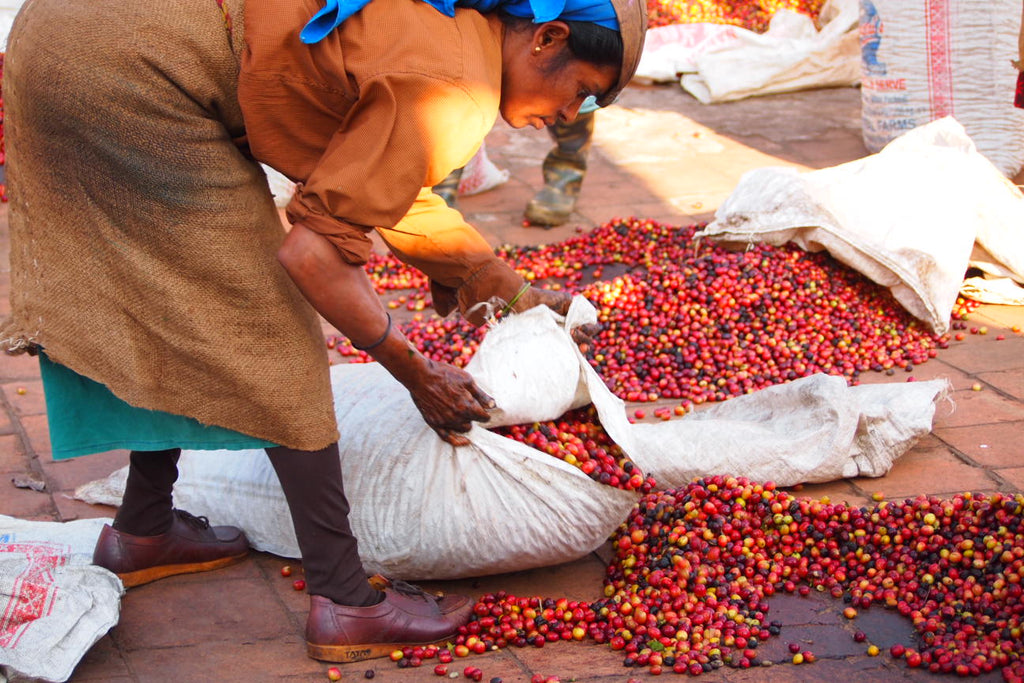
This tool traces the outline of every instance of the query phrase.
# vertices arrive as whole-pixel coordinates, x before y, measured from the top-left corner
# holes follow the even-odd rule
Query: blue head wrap
[[[423,0],[447,16],[454,16],[456,7],[472,8],[484,13],[501,8],[513,16],[532,19],[534,23],[561,20],[589,22],[619,31],[619,23],[611,0]],[[325,6],[313,16],[300,33],[301,40],[307,44],[319,42],[349,17],[367,5],[371,0],[326,0]]]

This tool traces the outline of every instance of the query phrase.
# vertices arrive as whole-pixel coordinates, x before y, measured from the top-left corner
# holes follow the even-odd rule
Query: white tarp
[[[814,88],[857,85],[861,77],[859,40],[857,33],[859,22],[859,0],[829,0],[819,14],[820,30],[809,16],[783,8],[773,15],[767,31],[762,34],[738,27],[712,24],[677,24],[649,29],[636,78],[657,81],[671,81],[679,78],[682,87],[704,104],[724,102],[755,96]]]
[[[976,240],[998,262],[1002,273],[1024,283],[1024,196],[974,145],[958,121],[948,117],[923,125],[893,140],[877,154],[834,167],[802,173],[790,168],[770,167],[747,172],[700,236],[735,245],[764,242],[776,245],[791,241],[807,251],[827,250],[832,256],[887,288],[906,309],[941,334],[948,330],[950,315],[963,282]],[[984,282],[973,281],[973,288],[984,287]]]
[[[468,434],[471,446],[454,449],[424,424],[405,389],[376,364],[346,364],[332,367],[343,470],[353,525],[367,569],[406,579],[443,579],[515,571],[574,560],[599,547],[632,509],[638,494],[599,484],[560,460],[476,425]],[[611,393],[572,341],[569,329],[597,318],[595,309],[578,296],[565,322],[544,306],[512,317],[490,330],[467,369],[496,400],[495,424],[547,421],[588,402],[593,403],[608,434],[646,472],[653,473],[662,488],[686,485],[693,476],[718,473],[773,480],[782,486],[856,476],[880,476],[921,436],[928,433],[944,381],[848,387],[842,378],[819,375],[731,400],[706,412],[655,424],[629,424],[623,402]],[[263,451],[183,453],[174,503],[215,523],[241,526],[258,549],[293,557],[299,555],[282,493]],[[124,470],[79,488],[75,496],[90,502],[118,504],[124,481]]]

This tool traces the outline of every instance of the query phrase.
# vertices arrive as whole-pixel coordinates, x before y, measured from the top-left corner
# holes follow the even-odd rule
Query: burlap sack
[[[63,0],[30,0],[19,15],[9,37],[3,83],[11,232],[12,316],[4,322],[0,339],[6,348],[42,345],[53,360],[99,382],[133,405],[180,414],[295,448],[317,450],[337,439],[326,353],[318,319],[275,259],[284,233],[261,167],[235,144],[245,134],[236,92],[243,28],[242,0],[179,0],[157,3],[123,0],[70,3]]]

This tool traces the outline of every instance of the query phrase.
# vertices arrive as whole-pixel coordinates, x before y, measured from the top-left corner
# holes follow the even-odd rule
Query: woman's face
[[[573,121],[584,100],[591,95],[599,97],[615,85],[620,70],[613,66],[600,66],[573,58],[567,46],[568,26],[562,22],[550,22],[539,25],[534,31],[508,32],[503,45],[503,67],[500,112],[503,119],[514,128],[532,126],[538,129],[562,121]]]

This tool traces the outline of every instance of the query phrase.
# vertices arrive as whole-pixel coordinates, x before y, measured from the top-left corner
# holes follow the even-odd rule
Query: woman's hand
[[[479,388],[468,373],[454,366],[428,359],[421,371],[413,380],[406,383],[414,403],[427,423],[444,440],[454,446],[468,445],[469,440],[461,434],[470,430],[474,421],[486,422],[490,418],[488,410],[495,406],[494,400]]]
[[[573,299],[571,294],[565,291],[545,289],[530,287],[520,298],[513,310],[521,312],[539,305],[546,305],[558,314],[566,316]],[[580,326],[572,329],[572,337],[585,354],[600,331],[600,325],[595,323]]]
[[[532,285],[520,297],[513,308],[514,312],[523,312],[539,305],[546,305],[554,311],[563,316],[567,314],[572,300],[572,295],[562,290],[543,289]]]
[[[520,298],[512,309],[517,312],[528,310],[538,305],[546,305],[560,315],[567,315],[573,297],[568,292],[530,287]],[[594,323],[580,326],[572,329],[572,338],[585,354],[593,344],[594,339],[600,331],[600,324]]]
[[[384,309],[364,269],[344,261],[337,250],[322,236],[298,223],[290,231],[277,256],[305,297],[324,318],[355,343],[363,344],[366,351],[407,388],[426,422],[447,442],[457,446],[470,443],[461,433],[468,432],[473,421],[489,420],[488,409],[494,406],[494,400],[478,388],[469,374],[455,367],[428,359],[411,346]]]

